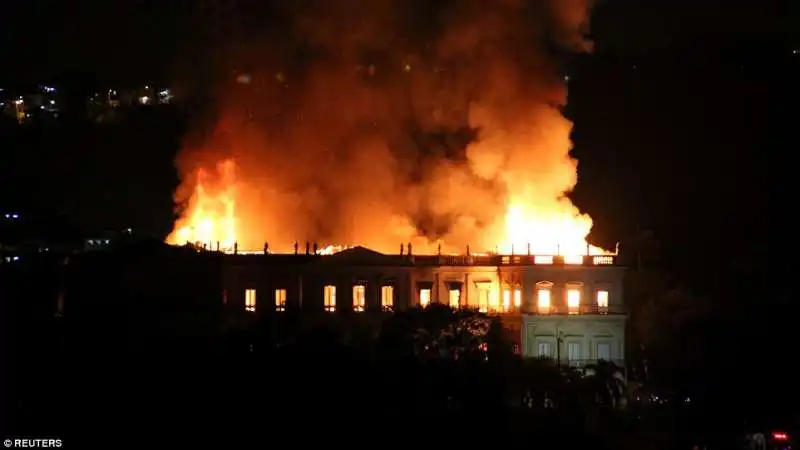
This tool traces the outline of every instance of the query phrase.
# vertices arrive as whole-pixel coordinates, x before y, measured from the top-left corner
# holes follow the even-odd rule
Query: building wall
[[[480,307],[479,293],[481,288],[488,288],[492,297],[502,305],[505,289],[512,293],[512,309],[527,313],[537,313],[537,285],[542,282],[551,283],[551,308],[555,311],[566,312],[567,302],[567,286],[580,290],[583,312],[589,312],[599,289],[608,292],[609,311],[624,311],[624,303],[622,290],[623,268],[610,266],[600,267],[568,266],[441,266],[426,268],[412,268],[410,289],[414,290],[411,303],[415,305],[419,304],[419,289],[425,284],[432,283],[432,302],[448,303],[449,289],[458,287],[461,292],[462,306]],[[521,294],[520,308],[514,308],[513,293],[517,289]]]
[[[408,288],[413,290],[412,305],[420,305],[420,289],[431,282],[431,301],[448,304],[450,289],[458,289],[460,293],[460,307],[479,307],[479,286],[485,283],[490,286],[495,295],[499,295],[499,277],[498,268],[494,266],[438,266],[434,267],[413,268],[411,272],[411,284]]]
[[[625,311],[623,287],[624,268],[611,266],[599,267],[568,266],[562,267],[537,266],[526,270],[525,277],[526,303],[522,331],[522,351],[525,356],[557,358],[566,363],[572,357],[577,365],[592,362],[601,357],[622,365],[625,357],[625,325],[627,318]],[[542,281],[551,283],[551,306],[549,311],[541,311],[537,304],[537,285]],[[577,312],[572,314],[567,306],[567,288],[580,290],[581,304]],[[600,308],[597,304],[598,291],[608,292],[608,308]],[[549,344],[549,354],[542,354],[540,344]],[[570,344],[578,346],[578,355],[570,355]],[[603,355],[599,354],[600,346],[604,346]]]
[[[523,315],[522,344],[522,355],[530,357],[540,357],[557,359],[569,365],[570,361],[569,344],[578,344],[579,354],[573,362],[577,365],[582,365],[588,362],[593,362],[604,355],[599,355],[600,345],[608,345],[608,359],[622,366],[625,356],[625,326],[626,316],[621,314],[607,315],[587,315]],[[540,344],[549,344],[549,354],[540,354]]]
[[[370,311],[378,311],[382,310],[381,299],[381,286],[390,286],[394,288],[393,308],[403,309],[410,306],[408,299],[411,293],[409,289],[410,272],[407,268],[386,266],[324,266],[309,268],[303,272],[304,282],[304,291],[303,300],[305,309],[322,310],[324,306],[324,286],[336,286],[336,311],[353,311],[353,287],[357,285],[364,286],[365,290],[365,310]]]
[[[325,311],[324,286],[336,286],[336,311],[353,311],[353,285],[365,286],[365,311],[381,311],[381,287],[388,284],[394,287],[394,309],[402,309],[420,304],[421,289],[430,289],[430,301],[448,304],[451,289],[459,292],[459,307],[477,308],[490,313],[498,313],[517,330],[522,354],[529,357],[559,357],[563,361],[583,364],[604,356],[613,361],[624,361],[625,323],[623,284],[624,268],[611,265],[526,264],[474,265],[445,265],[399,257],[394,265],[383,262],[374,264],[358,259],[348,260],[300,255],[294,264],[276,264],[268,257],[249,256],[241,260],[251,262],[226,268],[227,304],[237,311],[245,311],[245,289],[256,289],[259,314],[275,312],[275,289],[287,289],[286,309],[299,308],[309,311]],[[550,308],[542,311],[537,302],[538,291],[543,285],[550,289]],[[580,307],[571,309],[567,307],[567,288],[580,291]],[[600,309],[597,304],[598,289],[608,294],[608,306]],[[539,343],[549,344],[550,354],[541,353]],[[515,304],[515,291],[519,291],[519,305]],[[509,309],[504,308],[504,298],[509,298]],[[600,355],[598,345],[602,346],[604,355]],[[487,291],[481,300],[481,290]]]
[[[225,274],[226,290],[226,303],[231,310],[241,311],[245,309],[245,293],[247,289],[256,289],[257,311],[265,313],[275,312],[275,289],[286,289],[286,309],[300,309],[310,311],[324,311],[324,286],[336,286],[336,311],[351,311],[353,304],[353,286],[357,284],[365,286],[365,305],[367,310],[376,311],[381,310],[381,286],[390,285],[394,287],[394,308],[406,308],[412,305],[410,301],[413,294],[410,288],[411,271],[406,267],[336,266],[294,266],[283,267],[256,265],[229,267]]]

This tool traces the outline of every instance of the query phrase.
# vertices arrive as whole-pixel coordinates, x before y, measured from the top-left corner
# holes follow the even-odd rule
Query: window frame
[[[337,292],[336,285],[330,284],[326,284],[323,288],[323,302],[324,308],[326,312],[336,312],[336,296]]]
[[[284,312],[286,308],[287,296],[288,293],[286,288],[275,288],[274,290],[275,310],[278,312]]]
[[[245,288],[245,311],[250,312],[256,312],[257,304],[257,288]]]
[[[366,294],[367,288],[364,283],[357,283],[352,286],[352,305],[353,311],[358,312],[363,312],[366,308]]]

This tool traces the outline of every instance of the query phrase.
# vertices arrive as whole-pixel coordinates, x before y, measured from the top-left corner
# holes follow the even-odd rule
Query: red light
[[[786,433],[780,432],[773,432],[772,435],[773,439],[778,440],[784,441],[788,439],[788,437]]]

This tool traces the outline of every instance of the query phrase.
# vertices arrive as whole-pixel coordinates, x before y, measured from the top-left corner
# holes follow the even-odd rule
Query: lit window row
[[[353,311],[360,312],[365,311],[366,305],[366,287],[363,283],[352,286]],[[331,312],[335,312],[337,303],[337,288],[333,285],[326,285],[323,290],[324,300],[324,310]],[[394,305],[394,286],[388,285],[381,286],[381,307],[385,310],[391,310]],[[280,312],[285,311],[287,299],[287,289],[274,289],[274,302],[275,310]],[[256,289],[249,288],[245,290],[245,310],[251,312],[255,312],[257,299],[256,294]]]
[[[535,265],[553,265],[556,261],[555,256],[551,255],[536,255],[532,257]],[[564,264],[571,265],[580,265],[584,264],[585,259],[584,255],[565,255],[561,257]],[[614,256],[593,256],[590,261],[594,265],[614,265]],[[519,264],[523,262],[523,256],[502,256],[501,263],[505,265],[510,264]]]
[[[584,353],[582,344],[579,342],[566,342],[566,356],[568,361],[576,363],[591,356]],[[554,350],[553,347],[558,344],[554,342],[542,341],[537,342],[537,356],[543,358],[548,358],[561,357],[560,351],[558,355]],[[611,344],[608,342],[597,342],[594,358],[600,360],[611,361]]]
[[[496,291],[488,289],[478,289],[478,307],[480,312],[508,312],[512,311],[512,304],[514,309],[518,309],[521,307],[522,293],[520,288],[504,289],[501,292],[502,302],[498,296]]]
[[[522,301],[522,292],[520,288],[503,289],[499,299],[496,291],[489,289],[478,289],[478,308],[480,312],[509,312],[514,309],[520,310]],[[552,283],[542,282],[537,284],[536,295],[536,305],[539,312],[544,313],[550,312],[553,308],[552,297]],[[566,306],[568,314],[579,314],[582,303],[583,286],[566,285]],[[366,309],[366,284],[357,284],[352,287],[352,306],[354,311],[361,312]],[[324,310],[331,312],[335,312],[337,304],[337,287],[333,285],[326,285],[323,292],[324,296]],[[385,285],[380,287],[381,308],[388,311],[394,307],[394,286]],[[609,305],[609,290],[599,289],[595,291],[595,305],[600,313],[607,312]],[[287,299],[287,289],[274,289],[274,305],[276,311],[285,311]],[[461,302],[461,289],[449,289],[448,294],[448,305],[454,309],[464,306]],[[256,308],[256,289],[245,290],[245,311],[255,312]],[[431,288],[424,288],[419,290],[419,304],[423,307],[427,307],[431,302]]]
[[[518,310],[521,306],[522,298],[521,288],[502,290],[502,303],[498,294],[494,290],[487,288],[478,288],[478,307],[480,312],[507,312],[512,311],[512,307]],[[448,289],[448,306],[455,309],[465,306],[462,302],[462,292],[460,288]],[[419,305],[426,308],[431,302],[431,288],[424,288],[419,290]]]
[[[552,305],[552,283],[539,283],[537,286],[537,308],[540,313],[546,313],[551,311]],[[566,294],[566,300],[567,312],[570,314],[579,314],[582,303],[582,294],[583,290],[582,286],[567,285]],[[595,305],[600,313],[607,312],[609,305],[609,291],[604,289],[599,289],[595,291]]]
[[[461,289],[448,289],[448,306],[454,309],[460,308],[461,304]],[[431,302],[432,294],[432,290],[429,288],[423,288],[419,290],[419,304],[423,307],[427,307]]]
[[[251,312],[255,312],[257,300],[256,293],[256,289],[245,289],[245,310]],[[287,294],[286,289],[275,289],[274,293],[275,299],[275,307],[276,311],[285,311]]]
[[[362,312],[366,309],[366,284],[357,284],[352,287],[352,302],[353,311]],[[336,286],[327,284],[324,288],[324,307],[327,312],[334,312],[336,309]],[[391,310],[394,305],[394,286],[384,284],[381,288],[381,306],[383,310]]]

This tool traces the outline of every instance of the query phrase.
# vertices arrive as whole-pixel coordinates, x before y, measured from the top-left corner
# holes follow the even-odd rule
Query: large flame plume
[[[185,207],[168,242],[179,244],[190,242],[260,250],[267,241],[273,251],[290,252],[295,242],[318,242],[322,248],[329,244],[360,245],[396,254],[400,243],[412,242],[417,252],[427,252],[442,246],[445,252],[460,252],[468,245],[475,250],[562,255],[585,254],[592,221],[565,197],[577,183],[577,162],[569,156],[571,123],[560,112],[566,101],[566,88],[556,55],[589,49],[585,39],[589,7],[586,1],[465,0],[432,2],[428,0],[341,0],[300,2],[273,11],[281,24],[243,46],[228,62],[250,70],[236,73],[219,87],[219,119],[214,130],[199,148],[187,147],[177,160],[184,181],[175,198]],[[592,246],[591,254],[606,253]]]

